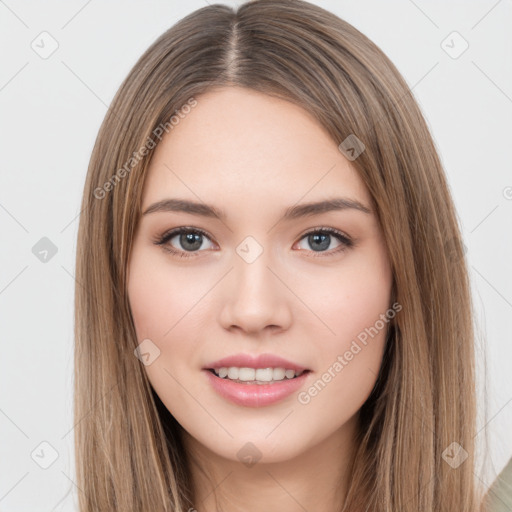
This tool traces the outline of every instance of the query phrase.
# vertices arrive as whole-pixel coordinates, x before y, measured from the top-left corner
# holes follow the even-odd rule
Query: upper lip
[[[261,368],[281,368],[299,371],[307,370],[307,368],[276,355],[268,353],[253,355],[240,353],[217,360],[207,364],[203,369],[212,369],[226,367],[252,368],[256,369]]]

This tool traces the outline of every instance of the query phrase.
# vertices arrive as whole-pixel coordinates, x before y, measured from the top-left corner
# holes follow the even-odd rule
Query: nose
[[[246,333],[260,333],[266,330],[273,331],[288,330],[292,320],[291,305],[289,301],[293,299],[293,294],[287,289],[285,276],[280,276],[269,260],[268,251],[264,251],[255,261],[249,262],[238,256],[234,255],[234,268],[225,279],[224,286],[223,303],[220,315],[220,323],[227,330],[240,330]]]

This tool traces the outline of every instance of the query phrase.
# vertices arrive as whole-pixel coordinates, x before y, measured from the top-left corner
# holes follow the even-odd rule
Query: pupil
[[[330,235],[326,234],[315,234],[309,236],[309,242],[313,248],[315,248],[315,244],[318,244],[316,246],[321,248],[319,249],[327,249],[329,246],[329,239]],[[320,240],[320,244],[316,243]]]
[[[191,250],[196,250],[200,248],[201,246],[201,236],[203,235],[191,233],[185,233],[187,234],[182,234],[180,237],[180,242],[184,248],[187,248]],[[192,247],[186,245],[191,243]]]

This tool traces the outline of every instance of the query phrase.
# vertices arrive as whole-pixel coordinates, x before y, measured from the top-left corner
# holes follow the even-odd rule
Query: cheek
[[[343,347],[347,339],[355,337],[366,329],[374,325],[390,307],[392,280],[392,271],[382,246],[376,242],[363,250],[347,254],[347,258],[340,265],[320,274],[316,273],[307,283],[308,301],[312,311],[316,312],[326,328],[321,330],[325,333],[322,339],[330,345]]]
[[[159,351],[158,357],[144,368],[151,383],[165,404],[187,402],[190,398],[179,384],[189,377],[191,368],[199,370],[200,366],[202,332],[202,324],[211,317],[210,291],[219,277],[210,275],[203,279],[174,265],[156,251],[139,248],[134,251],[130,266],[128,285],[128,295],[138,343],[149,338]]]
[[[322,336],[309,336],[315,345],[317,377],[313,388],[307,389],[300,402],[304,404],[315,401],[317,407],[332,407],[333,403],[343,404],[343,408],[336,408],[335,415],[344,415],[356,412],[366,399],[374,386],[382,361],[387,333],[391,320],[395,315],[395,311],[390,309],[392,274],[388,261],[383,252],[373,249],[364,254],[360,253],[352,259],[348,259],[327,278],[316,282],[316,290],[324,290],[320,293],[310,293],[311,309],[319,314],[325,329],[313,315],[310,321],[321,327]]]
[[[129,301],[136,330],[139,341],[144,338],[154,339],[157,344],[163,344],[175,337],[177,332],[194,317],[198,300],[204,295],[208,288],[208,284],[200,280],[194,279],[176,267],[166,263],[165,259],[153,251],[140,250],[134,253],[131,264],[128,285]]]
[[[194,306],[205,292],[206,284],[201,285],[186,279],[185,274],[165,263],[165,258],[155,257],[155,251],[148,251],[140,248],[135,250],[131,259],[128,283],[128,296],[138,343],[148,339],[157,347],[158,354],[150,364],[143,366],[152,386],[169,409],[173,405],[187,402],[190,398],[178,383],[183,381],[184,369],[191,360],[192,355],[197,351],[192,324],[200,308]]]

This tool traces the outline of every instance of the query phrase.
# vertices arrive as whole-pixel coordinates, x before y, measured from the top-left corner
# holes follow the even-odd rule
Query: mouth
[[[243,367],[222,367],[203,368],[203,372],[212,388],[219,396],[238,406],[258,408],[272,405],[288,398],[305,386],[312,372],[308,369],[287,369],[280,367],[255,368]]]
[[[252,407],[262,407],[277,403],[291,396],[307,383],[311,370],[300,364],[271,353],[254,354],[246,353],[238,353],[207,363],[202,369],[214,391],[223,398],[239,406]]]

